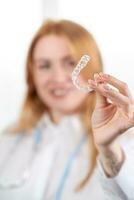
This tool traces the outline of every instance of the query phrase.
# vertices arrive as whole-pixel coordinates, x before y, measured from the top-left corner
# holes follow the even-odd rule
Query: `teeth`
[[[66,94],[66,91],[65,90],[57,89],[59,90],[54,90],[52,91],[54,95],[58,96],[62,96]]]

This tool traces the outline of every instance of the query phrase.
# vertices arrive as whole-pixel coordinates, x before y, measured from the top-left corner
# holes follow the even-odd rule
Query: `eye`
[[[75,63],[75,61],[71,60],[70,59],[69,64],[70,66],[74,67]]]
[[[38,66],[40,70],[41,69],[46,69],[47,70],[51,68],[51,64],[49,63],[43,63]]]
[[[64,64],[66,65],[64,66],[70,67],[74,67],[76,62],[72,59],[68,59],[70,60],[66,60]]]

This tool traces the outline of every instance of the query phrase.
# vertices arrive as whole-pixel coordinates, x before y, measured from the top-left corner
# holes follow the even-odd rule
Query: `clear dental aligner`
[[[92,89],[88,86],[81,85],[79,80],[78,79],[78,75],[79,75],[81,70],[85,67],[86,67],[87,63],[90,61],[91,57],[88,55],[83,55],[78,63],[74,69],[72,73],[72,79],[73,83],[76,87],[78,89],[83,92],[87,92],[87,93],[92,91],[94,89]]]

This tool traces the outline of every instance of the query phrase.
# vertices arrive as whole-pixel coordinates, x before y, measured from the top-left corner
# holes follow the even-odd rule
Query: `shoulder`
[[[4,131],[0,134],[0,146],[6,145],[6,146],[10,145],[9,146],[13,143],[17,143],[23,139],[21,138],[24,138],[23,136],[27,135],[29,137],[25,137],[26,138],[30,138],[31,136],[32,135],[28,132],[24,132],[24,131],[16,133]]]

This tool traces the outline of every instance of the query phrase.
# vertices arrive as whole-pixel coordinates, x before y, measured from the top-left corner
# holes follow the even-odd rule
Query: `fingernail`
[[[103,72],[99,72],[99,75],[102,76],[103,76],[104,73]]]
[[[110,90],[110,87],[109,86],[105,84],[104,86],[103,84],[104,89],[106,90]]]
[[[107,78],[111,77],[110,76],[110,75],[102,73],[102,77]]]
[[[98,73],[95,73],[94,75],[94,79],[96,79],[100,78]]]

